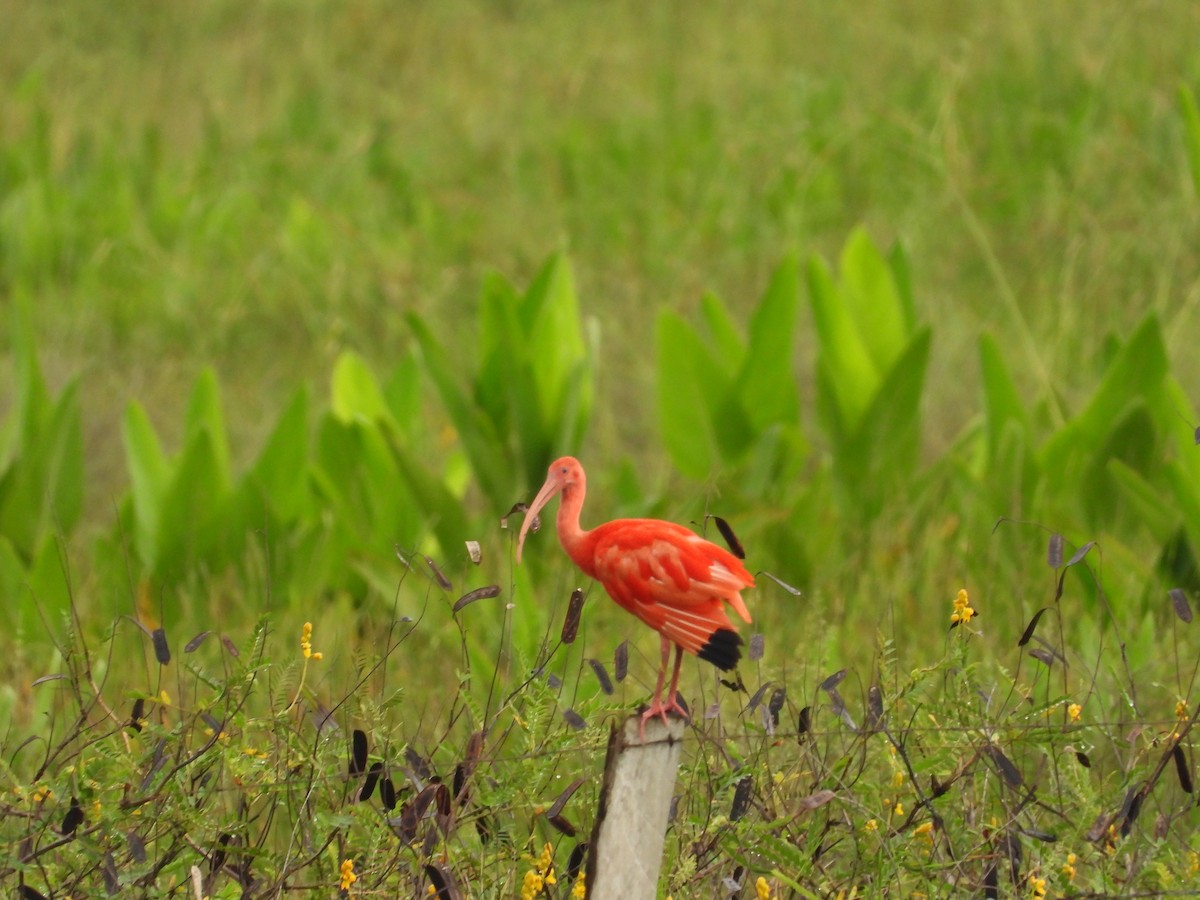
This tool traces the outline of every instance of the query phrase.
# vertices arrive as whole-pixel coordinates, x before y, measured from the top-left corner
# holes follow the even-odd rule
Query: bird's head
[[[585,474],[582,466],[574,457],[561,457],[549,466],[546,480],[527,510],[519,533],[515,560],[520,563],[524,540],[538,514],[553,497],[561,492],[582,491],[585,487]]]

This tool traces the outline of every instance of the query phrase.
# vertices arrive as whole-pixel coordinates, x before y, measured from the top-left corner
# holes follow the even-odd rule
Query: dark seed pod
[[[139,697],[134,703],[131,718],[128,724],[135,732],[141,732],[145,720],[144,715],[145,700]]]
[[[613,685],[603,664],[598,660],[589,658],[587,661],[591,667],[600,685],[601,689],[605,695],[612,695],[614,691]]]
[[[759,660],[763,657],[764,649],[764,636],[760,633],[752,634],[749,644],[747,655],[750,661],[755,661]]]
[[[738,559],[745,559],[745,552],[743,546],[737,538],[733,530],[726,520],[717,516],[712,516],[713,519],[718,529],[729,548],[731,553]]]
[[[161,665],[165,665],[169,664],[171,657],[170,651],[164,628],[156,628],[152,633],[152,640],[157,662]]]
[[[385,810],[390,811],[394,810],[397,803],[397,796],[394,784],[390,777],[384,776],[380,782],[380,796],[381,802]]]
[[[1036,612],[1024,630],[1018,644],[1019,648],[1025,646],[1032,638],[1037,625],[1041,617],[1048,608],[1044,607]]]
[[[64,817],[61,828],[61,833],[65,836],[72,836],[84,820],[84,814],[77,798],[72,797],[70,806]]]
[[[562,643],[570,645],[576,638],[581,618],[584,595],[582,589],[576,588],[572,593],[569,601],[567,613],[563,624],[561,636]]]
[[[1056,570],[1062,567],[1064,546],[1064,539],[1063,534],[1053,533],[1049,540],[1047,559],[1049,567]]]
[[[806,706],[801,709],[798,717],[797,732],[797,738],[798,742],[803,742],[808,735],[811,729],[811,706]]]
[[[628,667],[629,641],[625,640],[618,645],[614,653],[614,675],[616,682],[621,683],[627,675]]]
[[[736,782],[734,796],[729,817],[730,821],[737,821],[745,815],[749,808],[752,796],[753,786],[752,776],[746,774]]]
[[[1191,608],[1185,593],[1181,588],[1174,588],[1169,591],[1169,595],[1173,605],[1174,610],[1179,619],[1186,623],[1191,623],[1193,616]]]
[[[493,598],[497,596],[501,593],[501,587],[497,584],[494,584],[476,589],[469,592],[460,597],[453,605],[452,612],[457,613],[465,607],[479,600]]]
[[[571,728],[578,731],[586,728],[586,721],[576,712],[572,709],[566,709],[563,714],[563,718]]]
[[[774,726],[778,728],[779,720],[779,714],[782,709],[786,699],[786,688],[781,687],[774,690],[768,703],[768,709]]]
[[[184,650],[185,654],[189,654],[195,651],[211,633],[211,631],[203,631],[198,634],[185,645]]]
[[[383,769],[383,762],[377,761],[371,764],[358,797],[359,802],[366,802],[373,794]]]
[[[1190,794],[1193,793],[1194,787],[1190,772],[1184,752],[1177,742],[1172,750],[1172,754],[1180,784],[1183,791]]]
[[[352,749],[349,767],[349,775],[352,777],[363,773],[367,768],[368,746],[366,733],[360,729],[354,729],[352,733]]]

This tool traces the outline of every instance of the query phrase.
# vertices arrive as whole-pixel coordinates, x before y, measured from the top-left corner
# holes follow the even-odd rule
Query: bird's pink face
[[[563,491],[584,483],[584,475],[582,467],[578,461],[572,457],[562,457],[550,465],[546,480],[526,512],[518,538],[516,553],[516,561],[520,564],[524,540],[539,513],[554,496]]]

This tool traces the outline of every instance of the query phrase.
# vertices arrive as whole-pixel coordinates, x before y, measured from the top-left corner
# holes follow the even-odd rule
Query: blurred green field
[[[35,300],[37,334],[52,381],[83,372],[92,518],[103,522],[123,479],[114,423],[129,397],[139,398],[164,430],[200,366],[214,364],[228,395],[234,452],[248,457],[295,381],[323,384],[339,348],[353,347],[382,368],[408,337],[400,313],[417,308],[470,341],[480,277],[492,269],[524,284],[551,249],[569,249],[587,314],[599,326],[601,401],[588,449],[597,460],[629,455],[654,467],[653,418],[638,397],[652,376],[648,339],[657,308],[693,309],[706,289],[746,311],[784,251],[833,255],[852,226],[863,222],[882,246],[899,239],[910,254],[920,310],[938,324],[926,442],[941,449],[978,407],[972,341],[985,328],[1018,350],[1020,386],[1073,397],[1095,378],[1095,360],[1109,331],[1123,332],[1148,308],[1161,310],[1182,382],[1195,383],[1200,239],[1174,99],[1179,84],[1200,80],[1193,40],[1200,13],[1188,4],[1089,4],[1086,9],[1030,3],[696,4],[388,4],[208,3],[202,11],[67,3],[13,5],[0,54],[3,292]],[[811,368],[811,342],[796,347],[802,372]]]
[[[420,711],[393,738],[434,742],[495,688],[463,676],[498,668],[506,691],[544,654],[576,581],[547,528],[519,571],[505,557],[511,535],[494,527],[508,500],[532,497],[541,460],[505,433],[490,480],[426,359],[415,320],[440,342],[457,376],[475,372],[491,339],[483,312],[497,272],[521,294],[558,250],[568,260],[595,392],[577,450],[593,480],[584,522],[646,512],[684,522],[725,514],[801,600],[762,576],[751,607],[768,640],[764,674],[789,683],[791,717],[831,671],[877,672],[898,693],[908,671],[935,658],[953,675],[945,629],[955,591],[968,586],[989,638],[980,655],[1004,668],[1034,610],[1052,604],[1062,564],[1046,567],[1049,534],[1067,534],[1066,555],[1093,538],[1100,546],[1069,575],[1057,637],[1085,662],[1062,692],[1088,691],[1115,745],[1124,690],[1146,689],[1132,715],[1157,723],[1195,689],[1190,632],[1174,633],[1172,653],[1161,647],[1169,587],[1200,587],[1188,458],[1200,367],[1200,127],[1189,127],[1181,92],[1200,90],[1200,5],[1006,2],[716,3],[225,2],[186,7],[68,2],[0,5],[0,334],[0,421],[20,407],[21,321],[27,322],[52,396],[78,378],[84,474],[81,521],[63,543],[86,635],[104,631],[113,613],[157,612],[175,645],[216,623],[241,644],[268,610],[272,652],[287,659],[300,621],[314,620],[329,663],[309,684],[325,704],[363,689],[372,705],[401,678]],[[478,604],[462,638],[418,553],[447,548],[445,516],[401,548],[415,570],[383,568],[394,538],[376,521],[361,526],[376,547],[340,546],[363,590],[273,585],[270,540],[243,566],[156,584],[131,531],[128,406],[135,401],[171,456],[191,439],[185,408],[221,422],[235,474],[252,466],[302,386],[309,424],[328,409],[335,371],[355,403],[385,396],[397,421],[379,432],[438,478],[430,508],[451,498],[486,552],[484,569],[441,559],[459,592],[493,579],[519,602],[508,612]],[[818,330],[811,259],[837,270],[853,234],[904,253],[914,323],[930,329],[912,463],[857,491],[823,412],[818,359],[830,346]],[[696,478],[680,463],[661,407],[663,322],[711,322],[712,294],[744,335],[785,259],[796,261],[795,417],[736,461]],[[1,699],[23,725],[61,707],[28,684],[47,669],[75,671],[31,632],[0,667],[11,683]],[[635,625],[593,589],[582,642],[556,663],[583,684],[585,654],[604,658]],[[111,646],[145,663],[142,673],[112,667],[119,703],[163,686],[150,643],[120,621]],[[361,675],[387,638],[390,614],[425,615],[428,639],[398,655],[388,678]],[[1140,377],[1151,385],[1115,407],[1111,430],[1097,431],[1099,386]],[[1005,417],[985,402],[987,346],[1012,375]],[[635,636],[636,684],[617,697],[629,706],[650,676],[657,638]],[[1012,475],[1000,453],[1017,419],[1021,436]],[[200,708],[204,687],[180,679],[171,692]],[[210,367],[220,394],[194,399]],[[1131,344],[1151,361],[1115,366]],[[394,485],[355,484],[368,501]],[[1004,514],[1035,520],[990,530]]]

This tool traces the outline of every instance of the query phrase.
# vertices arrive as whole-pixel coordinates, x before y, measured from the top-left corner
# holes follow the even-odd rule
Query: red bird
[[[724,605],[729,604],[747,624],[752,620],[739,592],[754,585],[754,579],[735,556],[681,525],[654,519],[618,519],[585,531],[580,528],[580,515],[586,492],[586,478],[582,465],[573,457],[562,457],[549,466],[548,477],[526,513],[518,539],[516,558],[519,564],[524,540],[538,512],[559,492],[562,496],[557,516],[557,532],[565,552],[586,575],[600,581],[613,600],[661,634],[661,662],[653,701],[641,717],[641,734],[648,719],[659,715],[666,724],[668,711],[686,715],[676,696],[683,650],[690,652],[726,671],[738,664],[742,641],[729,618]],[[672,679],[666,699],[661,696],[671,644],[676,650]]]

